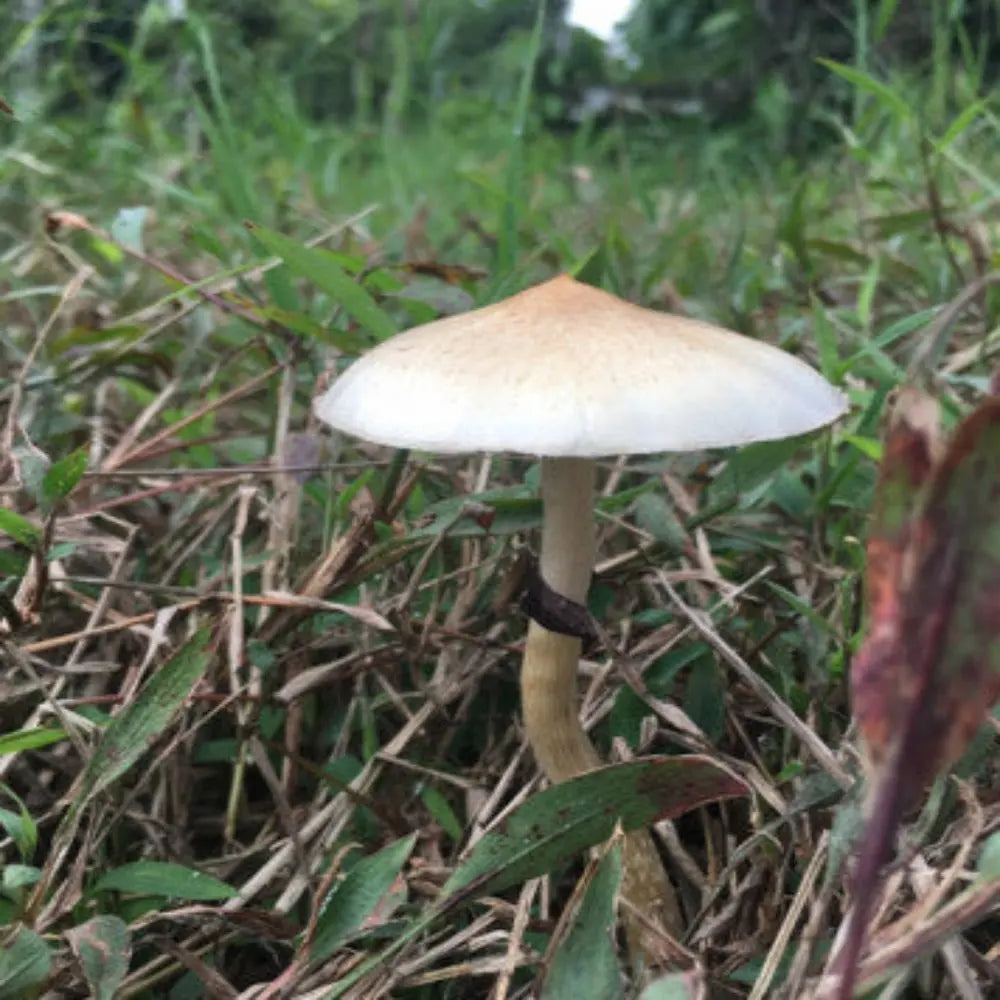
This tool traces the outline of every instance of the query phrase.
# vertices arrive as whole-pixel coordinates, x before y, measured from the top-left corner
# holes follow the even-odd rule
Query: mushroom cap
[[[847,409],[844,396],[802,360],[767,344],[702,322],[642,308],[563,275],[493,305],[428,323],[386,340],[355,362],[314,404],[317,417],[343,432],[388,445],[435,452],[508,451],[546,456],[587,457],[622,454],[696,450],[795,436],[832,422]]]

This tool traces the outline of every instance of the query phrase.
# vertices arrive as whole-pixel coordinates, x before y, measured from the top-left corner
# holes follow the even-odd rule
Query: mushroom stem
[[[577,676],[582,640],[553,632],[532,620],[529,624],[521,675],[522,707],[527,735],[540,767],[554,784],[598,768],[602,762],[579,720],[577,704]],[[593,567],[595,536],[593,509],[596,466],[592,459],[568,458],[542,458],[541,487],[544,509],[539,570],[545,583],[557,593],[579,603],[585,602]],[[637,912],[676,938],[684,932],[676,895],[648,830],[636,830],[625,837],[622,894]],[[642,921],[628,912],[624,921],[633,963],[647,965],[655,961],[662,950],[645,944],[646,936]]]
[[[540,767],[553,782],[561,782],[599,766],[601,761],[579,722],[577,706],[577,676],[582,640],[550,631],[531,619],[529,625],[521,677],[523,713],[527,734]],[[592,459],[566,458],[543,458],[541,465],[541,489],[544,509],[539,571],[544,582],[558,594],[584,604],[592,575],[595,543],[593,503],[596,467]]]

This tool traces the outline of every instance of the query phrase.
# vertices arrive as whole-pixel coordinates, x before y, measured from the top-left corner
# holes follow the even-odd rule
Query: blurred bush
[[[313,121],[334,121],[366,128],[386,115],[411,124],[443,111],[460,122],[485,101],[494,106],[513,99],[522,70],[524,49],[539,9],[535,0],[240,0],[209,4],[178,0],[13,0],[15,17],[0,21],[0,43],[14,88],[42,94],[49,113],[84,113],[96,102],[139,97],[151,87],[202,88],[198,59],[186,64],[194,26],[210,30],[228,90],[235,92],[281,79],[301,112]],[[550,127],[572,127],[582,119],[623,114],[743,121],[762,118],[794,148],[810,143],[826,112],[849,100],[849,89],[816,60],[824,58],[866,66],[903,66],[918,72],[939,72],[956,51],[978,74],[980,84],[994,79],[1000,60],[1000,0],[912,3],[837,0],[811,5],[795,0],[640,0],[621,26],[620,40],[610,46],[565,22],[570,0],[549,0],[545,14],[543,55],[535,79],[537,107]]]

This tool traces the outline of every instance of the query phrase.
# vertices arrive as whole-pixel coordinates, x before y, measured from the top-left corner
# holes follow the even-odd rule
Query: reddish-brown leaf
[[[911,801],[935,775],[948,767],[961,755],[1000,693],[1000,398],[990,397],[957,427],[941,462],[936,467],[925,499],[911,529],[912,579],[903,581],[905,588],[900,625],[907,665],[899,695],[905,705],[901,734],[904,798]]]
[[[866,582],[868,637],[852,665],[851,678],[852,707],[873,766],[881,764],[900,722],[899,675],[905,671],[900,643],[901,604],[907,572],[906,556],[921,491],[930,478],[938,442],[938,409],[935,401],[917,389],[902,389],[889,421],[868,536]]]
[[[875,765],[868,821],[855,872],[854,911],[840,960],[839,1000],[850,999],[879,870],[887,859],[903,811],[915,802],[928,783],[961,755],[1000,693],[1000,396],[990,396],[957,428],[940,463],[932,461],[933,448],[924,453],[924,435],[911,436],[912,422],[889,430],[873,529],[875,566],[869,566],[871,633],[852,670],[854,709]]]

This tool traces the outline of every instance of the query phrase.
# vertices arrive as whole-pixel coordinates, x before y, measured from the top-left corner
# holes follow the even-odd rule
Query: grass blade
[[[618,1000],[623,996],[621,978],[614,939],[617,902],[622,876],[621,835],[614,839],[602,858],[592,863],[582,878],[574,895],[583,897],[571,901],[564,916],[565,935],[560,941],[558,933],[554,939],[558,942],[548,962],[541,994],[542,1000]]]
[[[476,894],[494,893],[551,870],[609,837],[618,823],[627,832],[682,813],[709,801],[746,794],[746,787],[705,757],[686,756],[671,758],[653,758],[602,768],[539,793],[520,806],[498,827],[487,832],[457,868],[442,890],[442,898],[475,889]]]
[[[267,250],[284,260],[293,273],[310,281],[323,291],[380,342],[397,332],[396,325],[359,281],[346,274],[332,254],[322,249],[308,247],[282,234],[260,226],[247,224],[250,231]]]
[[[91,892],[116,891],[146,896],[157,896],[188,901],[201,901],[208,902],[233,898],[237,891],[225,882],[182,865],[173,863],[144,860],[122,865],[103,874],[92,888]]]
[[[207,630],[201,630],[148,680],[135,700],[114,717],[106,729],[85,771],[71,815],[75,815],[97,794],[111,785],[130,769],[148,750],[152,742],[161,735],[203,674],[209,662]]]
[[[310,951],[311,960],[320,961],[330,956],[346,941],[359,930],[391,892],[416,842],[416,834],[412,834],[359,861],[335,887],[324,902]]]

